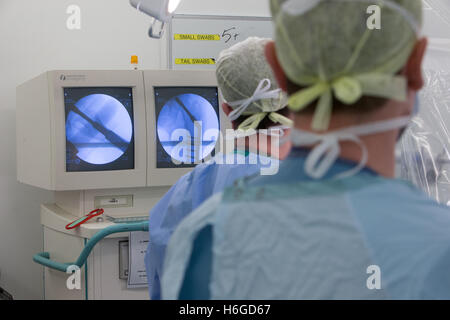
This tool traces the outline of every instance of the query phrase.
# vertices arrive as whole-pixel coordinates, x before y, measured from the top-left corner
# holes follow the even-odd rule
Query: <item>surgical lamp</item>
[[[159,39],[163,36],[164,28],[165,24],[170,21],[175,11],[180,4],[181,0],[130,0],[130,4],[138,10],[152,17],[154,21],[153,21],[151,26],[149,30],[149,37]],[[160,24],[159,29],[156,25]]]

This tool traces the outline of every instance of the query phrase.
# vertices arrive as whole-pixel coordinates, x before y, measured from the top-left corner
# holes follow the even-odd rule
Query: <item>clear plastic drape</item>
[[[430,39],[428,51],[424,67],[424,71],[426,79],[426,85],[419,95],[420,103],[420,112],[404,135],[399,145],[398,154],[398,173],[399,177],[410,181],[440,203],[450,205],[450,1],[444,0],[425,0],[425,34]]]

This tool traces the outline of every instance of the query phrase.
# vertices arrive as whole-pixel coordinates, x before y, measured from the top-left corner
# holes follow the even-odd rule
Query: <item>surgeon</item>
[[[407,182],[394,179],[395,146],[414,113],[416,94],[423,86],[422,65],[427,43],[420,35],[422,19],[422,0],[367,1],[363,0],[271,0],[271,6],[276,28],[276,41],[266,46],[266,54],[280,85],[289,95],[289,108],[295,112],[295,128],[291,135],[295,148],[281,166],[278,175],[272,176],[240,179],[235,185],[212,197],[180,224],[169,243],[162,282],[163,298],[171,299],[450,299],[450,209],[440,205]]]
[[[151,299],[160,299],[160,281],[167,242],[177,225],[190,213],[212,195],[231,185],[236,179],[251,175],[276,174],[277,170],[272,170],[267,166],[287,156],[291,147],[290,141],[285,141],[281,147],[279,142],[289,135],[289,129],[293,123],[289,117],[290,113],[287,108],[287,97],[279,88],[272,71],[265,58],[265,46],[271,40],[258,38],[250,38],[222,52],[217,62],[217,80],[223,96],[226,101],[223,108],[237,131],[225,139],[231,139],[233,151],[227,154],[219,154],[210,162],[199,165],[190,173],[182,177],[168,192],[150,212],[149,226],[150,240],[146,256],[146,266]]]

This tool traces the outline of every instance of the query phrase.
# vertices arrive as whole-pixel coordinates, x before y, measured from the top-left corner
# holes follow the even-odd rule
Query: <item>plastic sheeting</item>
[[[450,84],[450,72],[444,71],[427,70],[427,88],[420,94],[421,108],[421,114],[413,120],[413,122],[401,141],[400,146],[400,177],[410,181],[441,203],[450,204]]]
[[[427,36],[435,38],[450,38],[450,30],[448,27],[450,24],[450,0],[423,0],[424,14],[424,31]]]
[[[399,145],[398,154],[398,173],[399,177],[410,181],[440,203],[450,205],[450,2],[438,0],[424,0],[426,21],[424,34],[430,38],[429,48],[424,67],[424,71],[426,78],[426,85],[420,94],[420,112],[404,135]]]

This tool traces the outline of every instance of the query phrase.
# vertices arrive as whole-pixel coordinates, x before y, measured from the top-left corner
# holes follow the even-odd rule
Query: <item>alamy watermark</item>
[[[366,285],[369,290],[381,290],[381,268],[376,265],[372,265],[367,268],[366,273],[370,275],[366,281]]]
[[[171,146],[165,149],[174,165],[211,163],[232,165],[235,164],[241,164],[260,165],[260,171],[261,175],[274,175],[278,173],[280,160],[279,159],[280,154],[279,150],[282,145],[285,131],[279,128],[262,129],[258,130],[251,129],[247,131],[227,129],[224,135],[219,129],[209,129],[203,132],[201,121],[197,121],[193,124],[195,129],[193,133],[187,129],[181,128],[173,130],[168,140]],[[236,150],[241,150],[246,151],[247,156],[243,157],[235,157]],[[211,151],[214,149],[218,151],[213,159]],[[209,142],[205,146],[205,141]],[[221,153],[225,150],[229,151]]]
[[[66,25],[67,29],[72,30],[81,30],[81,9],[79,5],[75,4],[70,4],[66,10],[66,14],[69,15],[66,21]],[[378,5],[369,5],[366,12],[370,15],[367,20],[367,28],[370,30],[381,30],[381,7]]]
[[[78,5],[72,4],[67,7],[66,12],[69,16],[66,21],[66,26],[68,30],[80,30],[81,28],[81,9]]]
[[[379,5],[372,5],[367,8],[367,13],[371,15],[370,16],[367,20],[367,28],[370,30],[380,30],[381,28],[381,9]]]
[[[66,281],[66,286],[68,290],[81,290],[81,271],[79,267],[75,265],[72,265],[68,267],[67,266],[66,273],[70,275]]]

